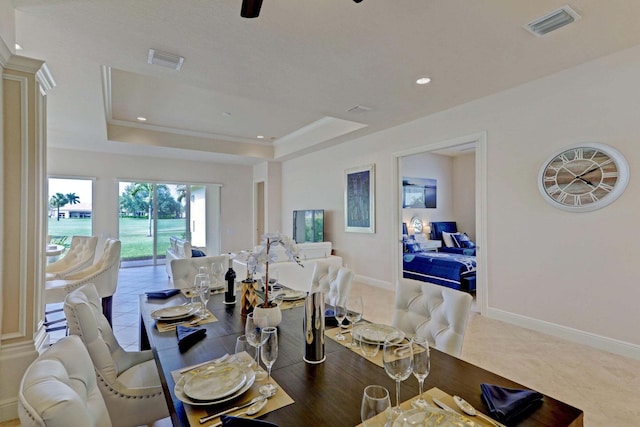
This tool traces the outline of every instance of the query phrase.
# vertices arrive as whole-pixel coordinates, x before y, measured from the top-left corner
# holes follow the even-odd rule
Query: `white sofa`
[[[187,240],[172,236],[170,239],[170,247],[166,250],[165,267],[168,277],[172,279],[171,262],[172,260],[177,259],[192,258],[192,249],[200,249],[196,247],[192,247],[191,243]]]
[[[269,264],[269,272],[277,271],[279,283],[293,289],[304,291],[308,291],[311,284],[316,262],[320,260],[326,263],[337,266],[342,266],[342,258],[339,256],[331,255],[332,250],[332,246],[331,242],[315,242],[313,243],[302,243],[297,245],[301,262],[303,266],[302,268],[294,262],[288,260],[284,250],[281,246],[277,246],[272,249],[277,256],[277,261]],[[236,273],[236,280],[241,281],[246,278],[247,271],[246,262],[234,258],[233,267]],[[264,273],[256,272],[256,278],[258,278]]]

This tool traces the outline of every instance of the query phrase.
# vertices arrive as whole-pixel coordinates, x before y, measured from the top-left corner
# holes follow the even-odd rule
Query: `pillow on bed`
[[[475,243],[471,240],[470,239],[466,233],[459,233],[457,234],[452,236],[453,239],[459,248],[467,248],[471,249],[476,247]]]
[[[444,232],[443,230],[442,235],[443,241],[445,246],[448,247],[458,247],[455,242],[453,238],[454,235],[457,235],[461,233],[452,233]]]
[[[407,251],[408,253],[412,253],[423,252],[419,243],[411,242],[406,244]]]

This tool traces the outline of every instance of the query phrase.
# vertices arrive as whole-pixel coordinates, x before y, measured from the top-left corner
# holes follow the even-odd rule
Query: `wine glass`
[[[250,351],[253,347],[248,341],[246,335],[240,335],[236,340],[236,342],[234,354],[236,358],[241,364],[245,365],[251,369],[255,369],[256,365],[255,359],[250,355]]]
[[[352,296],[347,299],[346,308],[347,309],[346,316],[347,320],[351,323],[351,338],[350,347],[358,347],[358,342],[354,340],[354,330],[355,324],[361,320],[363,315],[363,300],[361,296]]]
[[[272,395],[277,390],[277,386],[271,383],[271,369],[278,356],[278,341],[277,328],[273,327],[266,327],[261,330],[262,344],[260,348],[261,357],[268,370],[268,378],[267,383],[259,388],[260,393],[263,395]]]
[[[223,272],[224,269],[222,263],[218,262],[213,262],[211,266],[211,271],[213,276],[213,280],[212,281],[215,288],[219,287],[221,280],[221,276]]]
[[[378,330],[371,328],[363,327],[364,325],[358,328],[359,336],[360,348],[362,353],[367,357],[373,358],[378,354],[380,346],[380,342],[378,332]]]
[[[429,405],[423,396],[423,384],[430,371],[430,350],[428,342],[425,337],[416,337],[412,338],[413,364],[413,374],[419,383],[419,398],[411,403],[413,408],[427,408]]]
[[[361,408],[361,419],[365,427],[384,427],[388,422],[390,418],[390,410],[391,404],[388,390],[382,386],[376,385],[369,385],[364,390]]]
[[[342,332],[342,324],[345,318],[347,313],[346,306],[346,298],[342,298],[336,297],[334,300],[334,316],[338,323],[339,331],[335,338],[338,341],[342,341],[346,339],[345,335]]]
[[[412,345],[411,341],[405,342],[395,340],[391,341],[385,339],[383,350],[383,363],[387,375],[396,381],[396,406],[393,410],[394,418],[401,414],[400,401],[400,383],[405,380],[411,375],[413,367],[413,362]]]
[[[208,274],[199,273],[194,276],[194,280],[191,288],[189,288],[190,302],[191,306],[195,306],[199,298],[199,293],[200,285],[201,281],[208,278]]]
[[[203,317],[207,315],[207,304],[209,300],[210,294],[211,283],[208,274],[207,276],[203,276],[199,283],[198,287],[198,291],[200,299],[201,304],[200,315]]]
[[[245,327],[245,333],[247,340],[252,347],[256,348],[255,357],[256,362],[257,366],[256,373],[256,380],[260,381],[264,380],[267,376],[266,372],[260,365],[260,349],[262,342],[261,328],[256,324],[254,316],[256,314],[252,312],[247,315]],[[256,323],[260,324],[260,320]]]

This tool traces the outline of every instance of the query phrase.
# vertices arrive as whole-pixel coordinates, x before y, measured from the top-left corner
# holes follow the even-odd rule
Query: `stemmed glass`
[[[218,288],[221,282],[221,277],[224,268],[221,262],[214,262],[211,266],[211,271],[213,276],[213,280],[212,281],[215,288]]]
[[[430,350],[428,342],[425,338],[416,336],[412,340],[413,362],[413,374],[419,383],[419,398],[411,403],[413,408],[426,408],[430,406],[423,396],[423,384],[430,371]]]
[[[347,320],[351,323],[351,338],[350,347],[358,347],[358,342],[354,338],[354,328],[357,322],[361,321],[363,314],[363,300],[361,296],[350,296],[347,300],[346,306],[347,310],[346,315]]]
[[[199,311],[201,316],[204,317],[207,315],[207,309],[206,307],[209,300],[211,283],[208,275],[203,275],[199,283],[197,288],[199,295],[201,303],[201,308]]]
[[[271,395],[278,389],[271,381],[271,369],[278,356],[278,340],[277,329],[274,327],[264,327],[261,332],[262,340],[263,342],[260,349],[261,356],[264,363],[267,367],[268,373],[268,378],[267,383],[259,388],[260,393],[263,395]]]
[[[264,380],[268,375],[260,365],[260,348],[263,342],[263,338],[261,333],[261,329],[256,323],[254,317],[255,313],[248,313],[246,320],[245,329],[245,333],[247,340],[252,347],[256,348],[255,354],[255,358],[257,366],[256,373],[256,380],[260,381]]]
[[[334,316],[338,323],[339,328],[339,332],[335,337],[336,340],[341,341],[345,340],[346,338],[344,334],[342,334],[342,324],[345,318],[347,313],[346,304],[346,298],[342,298],[336,297],[334,300]]]
[[[208,280],[209,277],[208,274],[203,273],[199,273],[194,276],[194,281],[192,286],[189,290],[190,294],[190,302],[191,306],[195,306],[199,297],[200,285],[203,280]]]
[[[393,410],[394,418],[401,414],[400,401],[400,383],[405,380],[411,375],[413,367],[413,362],[412,345],[411,341],[407,342],[402,342],[385,340],[383,348],[383,362],[386,373],[396,381],[396,406]]]
[[[236,338],[236,342],[235,349],[234,353],[237,360],[251,369],[255,369],[256,365],[256,361],[250,354],[250,350],[252,346],[248,341],[246,335],[242,335]]]
[[[383,427],[388,423],[391,404],[388,390],[381,386],[377,385],[369,385],[364,390],[361,408],[361,419],[365,427]],[[378,416],[381,414],[385,414],[385,416]]]

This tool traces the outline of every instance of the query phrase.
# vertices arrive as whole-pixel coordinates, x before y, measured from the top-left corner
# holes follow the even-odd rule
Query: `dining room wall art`
[[[347,169],[345,173],[344,201],[345,223],[345,232],[371,233],[375,233],[375,165],[371,164],[365,166]]]
[[[402,181],[403,185],[402,200],[403,208],[437,208],[437,179],[422,178],[404,177]]]

